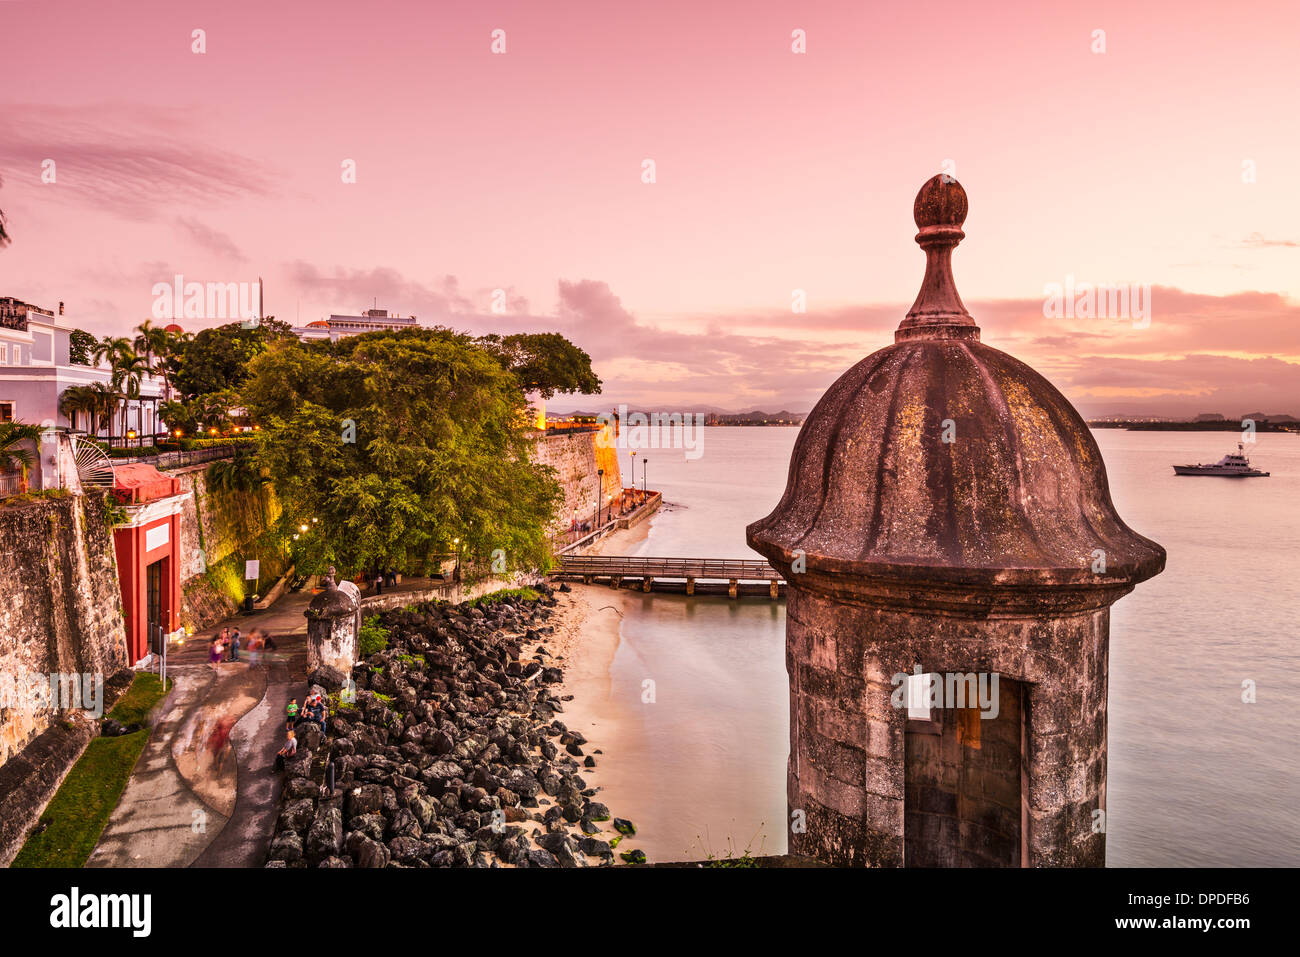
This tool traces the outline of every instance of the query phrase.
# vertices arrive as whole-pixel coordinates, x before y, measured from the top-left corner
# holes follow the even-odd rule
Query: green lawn
[[[12,867],[82,867],[93,849],[121,795],[151,732],[146,728],[130,735],[94,738],[67,776],[40,819],[49,824],[42,833],[31,836],[14,861]],[[135,677],[131,686],[108,715],[124,724],[143,722],[151,709],[165,694],[157,675],[142,673]]]

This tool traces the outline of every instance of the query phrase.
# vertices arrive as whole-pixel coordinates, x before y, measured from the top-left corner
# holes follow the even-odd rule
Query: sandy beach
[[[541,643],[565,672],[559,695],[573,698],[564,702],[564,725],[583,734],[589,740],[584,750],[595,757],[597,768],[582,771],[589,785],[601,789],[600,801],[609,805],[612,815],[629,819],[638,826],[638,834],[624,839],[615,853],[640,847],[653,862],[653,836],[642,832],[633,807],[627,807],[605,792],[627,793],[619,784],[623,777],[620,772],[633,757],[629,753],[618,710],[611,698],[611,666],[619,646],[622,615],[621,594],[606,586],[570,584],[571,592],[556,591],[555,633]],[[646,537],[651,523],[646,522],[634,528],[616,531],[586,550],[588,554],[618,554]]]

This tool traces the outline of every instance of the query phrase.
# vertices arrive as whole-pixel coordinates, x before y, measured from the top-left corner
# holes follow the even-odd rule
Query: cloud
[[[197,245],[220,258],[242,262],[247,260],[231,238],[226,234],[210,227],[198,220],[191,217],[181,217],[176,220],[177,227]]]
[[[14,183],[22,180],[38,186],[42,198],[84,203],[137,219],[155,218],[177,206],[214,205],[248,195],[267,195],[272,178],[265,166],[231,151],[227,145],[216,148],[206,146],[190,111],[174,108],[146,107],[111,103],[77,107],[42,104],[6,104],[6,110],[24,122],[9,125],[0,141],[0,164],[7,168]],[[42,163],[53,159],[56,182],[41,185]]]
[[[711,407],[808,411],[837,377],[866,355],[893,342],[893,331],[908,309],[902,304],[849,305],[796,315],[783,311],[695,315],[656,324],[637,317],[606,282],[593,279],[559,280],[554,311],[533,313],[517,298],[503,316],[489,311],[491,290],[462,291],[458,278],[447,274],[426,282],[412,280],[394,268],[324,270],[301,261],[289,265],[290,284],[302,296],[340,303],[334,311],[359,311],[374,303],[417,315],[425,325],[447,325],[473,334],[554,331],[564,334],[589,353],[606,386],[602,398],[557,397],[554,408],[590,408],[602,402],[629,402],[667,410]],[[1152,291],[1153,314],[1149,327],[1137,328],[1131,319],[1061,319],[1044,317],[1042,299],[974,300],[966,305],[981,327],[983,342],[1014,354],[1048,376],[1087,416],[1119,413],[1184,415],[1216,410],[1230,415],[1247,408],[1300,414],[1300,305],[1274,293],[1246,292],[1216,297],[1158,285]]]
[[[408,278],[394,268],[351,269],[340,267],[324,270],[312,264],[299,260],[287,264],[287,281],[305,297],[326,300],[337,303],[333,308],[341,313],[358,314],[373,305],[406,315],[415,315],[426,325],[447,325],[450,318],[475,315],[476,307],[472,300],[461,292],[457,277],[445,274],[427,285]]]
[[[1300,241],[1280,239],[1266,239],[1260,233],[1254,232],[1242,241],[1241,246],[1247,248],[1300,248]]]

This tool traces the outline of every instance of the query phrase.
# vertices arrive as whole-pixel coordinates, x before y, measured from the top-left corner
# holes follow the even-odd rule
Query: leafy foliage
[[[281,526],[288,535],[310,526],[296,546],[301,569],[320,573],[329,565],[360,571],[381,567],[411,569],[437,557],[458,553],[468,561],[503,549],[509,569],[544,567],[549,559],[545,530],[560,496],[552,471],[531,462],[524,398],[517,379],[470,337],[440,328],[358,336],[333,345],[280,342],[251,361],[249,380],[241,391],[245,406],[262,426],[260,458],[285,506]]]
[[[386,649],[391,631],[381,623],[380,619],[376,616],[364,620],[362,624],[358,638],[360,655],[363,659]]]
[[[70,362],[73,364],[87,366],[91,365],[91,356],[98,339],[92,334],[80,329],[74,329],[70,334]]]
[[[485,605],[491,605],[509,599],[517,599],[527,601],[536,601],[542,596],[535,589],[524,587],[525,588],[502,589],[471,599],[468,604],[474,607],[479,607]]]
[[[252,491],[269,482],[269,472],[260,465],[253,450],[247,447],[239,447],[232,458],[217,460],[208,466],[206,476],[208,487],[222,489],[228,491]]]
[[[16,470],[21,473],[24,491],[28,481],[30,468],[36,460],[34,451],[24,444],[29,441],[38,446],[42,430],[37,426],[14,421],[0,422],[0,471]]]
[[[176,359],[172,381],[181,394],[188,397],[200,396],[236,388],[248,378],[250,361],[267,350],[269,343],[294,339],[289,325],[271,318],[260,320],[255,328],[247,328],[239,321],[200,331],[191,338],[176,345]]]
[[[603,385],[592,369],[590,356],[559,333],[541,333],[537,334],[518,334],[506,336],[490,335],[482,337],[479,341],[505,368],[516,376],[526,392],[536,392],[546,399],[558,393],[597,394]]]

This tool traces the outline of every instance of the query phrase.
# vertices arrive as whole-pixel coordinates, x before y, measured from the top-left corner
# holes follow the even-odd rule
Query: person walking
[[[209,656],[209,663],[213,666],[214,670],[219,670],[219,664],[222,659],[223,646],[220,635],[215,635],[210,639]]]
[[[290,700],[286,707],[286,730],[292,731],[296,723],[300,709],[296,697]]]
[[[231,635],[229,647],[229,661],[234,662],[239,661],[239,655],[241,638],[241,634],[238,628],[235,628]]]
[[[215,766],[215,773],[219,776],[222,772],[227,755],[231,749],[230,738],[235,722],[234,717],[224,716],[217,721],[208,741],[208,747],[212,754],[212,761]]]

